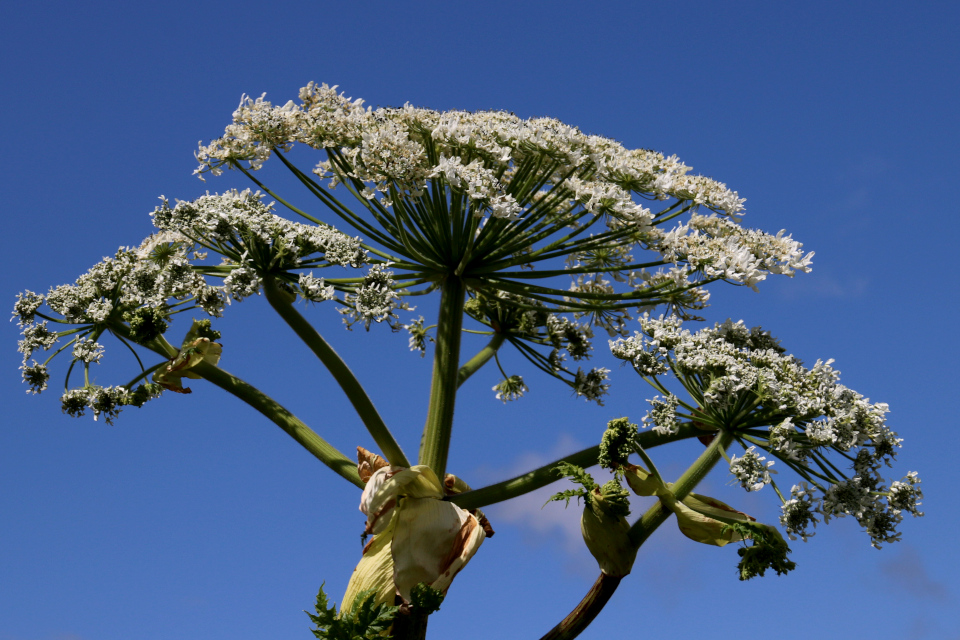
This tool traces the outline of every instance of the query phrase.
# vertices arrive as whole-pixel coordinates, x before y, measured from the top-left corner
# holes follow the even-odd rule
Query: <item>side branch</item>
[[[491,485],[452,496],[447,499],[464,509],[480,508],[520,496],[560,480],[554,468],[560,463],[566,462],[586,468],[598,464],[599,444],[557,460],[525,474]],[[675,441],[699,436],[705,432],[688,423],[680,426],[677,433],[670,435],[661,435],[649,430],[638,435],[642,447],[648,449]]]
[[[342,477],[363,489],[364,484],[359,477],[355,462],[343,454],[306,425],[281,405],[253,386],[215,366],[207,363],[199,363],[190,370],[242,400],[272,421],[312,454]]]
[[[722,433],[715,437],[709,446],[672,486],[671,491],[677,500],[681,500],[687,496],[718,462],[733,439],[732,435],[728,433]],[[631,527],[629,533],[630,539],[634,546],[639,548],[646,540],[672,513],[662,502],[658,501]]]
[[[496,332],[486,346],[467,362],[459,368],[457,385],[460,386],[471,376],[494,357],[506,338],[505,334]]]
[[[306,319],[297,311],[278,287],[274,278],[264,278],[264,289],[268,302],[318,358],[331,374],[344,392],[384,456],[392,465],[408,467],[410,464],[399,445],[383,421],[363,387],[343,360]]]
[[[355,462],[343,454],[306,425],[284,407],[255,387],[212,364],[200,362],[190,370],[248,404],[277,425],[308,451],[339,475],[362,489],[366,485],[360,480]],[[159,337],[143,346],[166,358],[175,358],[179,351],[163,337]],[[124,326],[114,327],[115,331],[129,337],[129,333]]]

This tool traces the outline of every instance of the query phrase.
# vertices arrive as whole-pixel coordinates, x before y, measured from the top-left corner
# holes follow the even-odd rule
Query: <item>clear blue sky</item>
[[[136,245],[151,229],[148,215],[162,195],[184,199],[245,184],[235,174],[203,183],[192,176],[196,143],[219,135],[244,92],[286,102],[309,80],[334,84],[371,105],[510,110],[523,117],[547,115],[626,144],[676,154],[697,172],[720,179],[748,199],[746,224],[775,232],[784,227],[816,254],[812,274],[762,283],[760,292],[716,286],[709,320],[739,319],[771,329],[801,359],[835,358],[847,385],[891,406],[890,423],[906,441],[894,477],[916,469],[924,479],[926,518],[903,523],[904,542],[875,551],[852,521],[821,526],[809,543],[794,542],[795,573],[741,584],[735,576],[736,552],[688,543],[668,524],[644,547],[632,574],[585,637],[741,637],[745,631],[794,638],[959,639],[956,464],[957,287],[952,271],[956,254],[960,79],[960,10],[953,2],[683,2],[236,2],[32,2],[7,6],[0,27],[3,147],[0,164],[3,221],[0,298],[12,306],[15,292],[68,282],[120,245]],[[29,397],[19,379],[16,323],[2,323],[0,459],[0,640],[258,639],[311,638],[305,614],[322,580],[338,599],[360,554],[359,494],[264,419],[200,380],[190,396],[170,397],[124,413],[114,426],[62,416],[55,392]],[[595,577],[595,565],[579,541],[576,510],[540,509],[537,500],[489,509],[497,533],[459,577],[430,629],[436,638],[537,638],[573,608]],[[522,402],[503,407],[488,390],[499,376],[484,370],[459,400],[450,468],[477,486],[596,442],[611,416],[643,417],[647,391],[620,371],[607,407],[589,406],[527,370],[532,391]],[[257,298],[232,307],[222,323],[225,367],[272,393],[343,451],[370,442],[329,379]],[[384,330],[345,332],[336,314],[320,305],[310,316],[358,374],[408,451],[415,451],[425,413],[429,364],[406,351],[406,338]],[[746,496],[718,473],[709,488],[768,521],[776,517],[772,495]],[[677,463],[696,449],[680,447]]]

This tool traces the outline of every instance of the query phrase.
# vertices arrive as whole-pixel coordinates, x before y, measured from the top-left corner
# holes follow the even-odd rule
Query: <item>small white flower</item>
[[[88,338],[84,338],[77,341],[74,346],[72,354],[75,359],[88,363],[98,363],[102,357],[104,352],[103,346],[93,340]]]
[[[769,468],[775,463],[771,461],[764,463],[765,458],[755,452],[756,447],[750,446],[741,457],[731,456],[730,471],[736,478],[744,489],[748,491],[758,491],[771,482],[771,473],[777,473]]]

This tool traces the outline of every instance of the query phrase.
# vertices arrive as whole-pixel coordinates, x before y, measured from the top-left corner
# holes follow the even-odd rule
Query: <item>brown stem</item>
[[[571,640],[576,637],[593,621],[609,600],[621,581],[623,577],[616,577],[601,573],[592,587],[573,611],[569,614],[557,625],[539,640]]]
[[[405,613],[402,610],[396,617],[393,625],[392,636],[393,640],[425,640],[428,618],[428,614],[413,611]]]

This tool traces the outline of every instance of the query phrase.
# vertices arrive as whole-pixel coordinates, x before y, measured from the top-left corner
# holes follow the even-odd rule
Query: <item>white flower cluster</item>
[[[259,295],[259,291],[262,285],[262,281],[254,265],[246,260],[247,254],[244,253],[238,266],[234,267],[224,279],[223,284],[224,290],[233,300],[240,301],[253,295]]]
[[[22,372],[22,378],[30,387],[26,393],[38,394],[45,390],[50,376],[46,365],[34,361],[28,366],[25,360],[23,364],[20,368]]]
[[[18,343],[18,351],[23,354],[23,361],[24,365],[34,352],[39,349],[49,350],[56,342],[58,338],[58,334],[49,330],[47,321],[43,321],[38,323],[25,324],[21,332],[22,338]]]
[[[609,369],[603,368],[594,368],[586,373],[578,367],[573,383],[574,392],[577,397],[584,397],[586,400],[596,402],[598,405],[603,406],[602,397],[608,393],[609,387],[608,379]]]
[[[194,297],[210,315],[218,315],[223,305],[223,294],[207,284],[203,277],[192,269],[186,246],[172,245],[163,260],[141,259],[137,250],[121,247],[113,258],[107,257],[78,278],[75,284],[55,286],[45,297],[46,304],[68,322],[76,324],[102,324],[121,311],[144,306],[159,307],[165,305],[170,298],[181,300]]]
[[[102,414],[107,424],[111,424],[125,405],[141,406],[147,401],[160,395],[161,391],[160,385],[141,385],[132,391],[122,386],[116,386],[104,387],[92,385],[66,391],[61,398],[63,412],[74,417],[81,417],[87,409],[92,410],[96,421]]]
[[[799,428],[808,429],[807,440],[814,446],[834,446],[843,451],[867,443],[897,445],[885,425],[886,404],[873,404],[854,391],[838,383],[839,374],[830,366],[832,361],[819,361],[811,368],[806,368],[793,356],[785,354],[774,339],[764,332],[746,329],[741,322],[728,322],[694,332],[682,328],[682,321],[674,317],[652,318],[647,315],[640,318],[641,331],[610,343],[613,355],[632,363],[642,375],[660,375],[669,354],[676,374],[705,381],[701,390],[704,410],[718,414],[748,399],[779,423],[787,417],[793,416]]]
[[[428,335],[428,328],[424,327],[425,319],[421,316],[407,324],[402,326],[410,335],[408,342],[410,350],[419,353],[421,358],[426,355],[426,345],[428,341],[432,342],[433,338]]]
[[[331,285],[326,285],[323,278],[315,278],[312,272],[309,274],[300,274],[298,280],[298,284],[303,298],[313,302],[321,302],[336,299],[335,288]]]
[[[679,424],[676,413],[679,402],[679,398],[671,394],[667,394],[664,398],[657,396],[647,402],[652,406],[650,411],[643,417],[642,422],[645,427],[651,427],[654,432],[663,435],[672,435],[678,432],[679,428]]]
[[[591,180],[587,181],[576,177],[566,179],[565,185],[574,195],[573,200],[583,206],[583,208],[592,213],[602,213],[608,215],[608,226],[614,229],[629,225],[636,231],[641,233],[647,231],[652,227],[653,219],[650,209],[635,202],[629,192],[616,184],[609,182]]]
[[[553,353],[549,359],[558,366],[565,358],[568,353],[572,359],[576,361],[589,358],[593,348],[591,342],[593,333],[589,325],[573,322],[562,316],[552,314],[547,317],[546,324],[547,336],[554,348]],[[565,350],[566,354],[561,353],[561,349]]]
[[[791,499],[784,502],[780,519],[780,523],[785,529],[790,539],[795,540],[799,537],[805,542],[815,534],[810,529],[815,527],[818,521],[816,514],[817,504],[814,500],[815,490],[810,488],[806,483],[802,482],[791,488]]]
[[[103,346],[93,340],[88,338],[78,339],[74,346],[72,353],[74,359],[87,363],[99,363],[104,351]]]
[[[155,226],[165,231],[171,231],[204,244],[240,254],[254,255],[258,249],[269,248],[269,261],[284,268],[295,268],[319,253],[327,263],[341,266],[360,267],[368,261],[358,238],[352,238],[328,226],[310,225],[290,221],[273,213],[273,204],[264,204],[262,194],[248,191],[231,190],[222,194],[208,194],[190,202],[179,201],[172,209],[166,200],[151,214]]]
[[[772,463],[759,454],[761,448],[787,464],[807,481],[794,486],[789,500],[784,502],[781,522],[791,537],[809,538],[820,515],[825,523],[834,517],[853,515],[868,533],[874,546],[900,538],[895,528],[906,512],[921,516],[919,480],[915,472],[886,488],[878,470],[890,464],[902,442],[886,425],[887,404],[872,402],[839,383],[839,373],[831,367],[831,361],[819,361],[809,369],[788,353],[766,332],[729,321],[695,332],[684,329],[680,320],[672,316],[653,319],[646,315],[640,319],[641,331],[610,343],[614,356],[632,363],[640,374],[652,378],[671,371],[695,400],[695,405],[683,404],[699,424],[745,437],[751,444],[742,457],[732,456],[730,470],[745,489],[753,492],[772,482]],[[825,459],[831,449],[853,461],[850,478]]]
[[[504,192],[503,187],[492,170],[486,168],[478,158],[464,166],[460,157],[447,158],[441,154],[439,163],[427,177],[431,179],[442,175],[450,186],[465,193],[469,199],[480,205],[475,215],[482,216],[482,212],[489,209],[493,218],[518,219],[521,209],[514,197]]]
[[[713,215],[705,217],[694,213],[688,223],[680,225],[662,237],[656,247],[665,258],[675,263],[685,262],[712,278],[720,278],[756,289],[756,284],[766,278],[767,272],[792,276],[797,271],[809,273],[813,252],[803,254],[802,245],[781,231],[775,236],[756,230],[746,229],[728,219]]]
[[[505,403],[521,398],[529,389],[523,380],[521,376],[513,375],[502,380],[492,388],[496,393],[496,399],[500,400]]]
[[[194,269],[191,263],[192,241],[179,234],[164,233],[150,237],[138,248],[120,248],[113,257],[106,257],[83,274],[74,283],[53,287],[45,296],[28,291],[19,295],[13,310],[23,333],[18,347],[23,356],[22,375],[31,393],[38,393],[46,389],[49,378],[48,362],[28,364],[30,358],[39,349],[50,350],[60,337],[71,336],[73,360],[86,366],[100,362],[105,349],[95,338],[129,320],[131,331],[137,322],[129,315],[149,310],[160,324],[173,307],[193,303],[211,315],[219,316],[226,301],[225,288],[208,285],[204,277]],[[49,329],[48,316],[39,311],[45,302],[48,309],[62,317],[51,320],[80,327],[66,330],[59,334]],[[106,396],[100,395],[91,400],[95,415],[100,415],[96,407],[104,406]],[[71,345],[67,345],[55,352],[54,356]],[[44,319],[37,323],[37,314]],[[78,391],[71,396],[76,401]]]
[[[13,317],[9,320],[17,319],[19,327],[23,327],[34,322],[35,313],[44,302],[44,297],[40,294],[35,293],[29,290],[17,294],[17,300],[14,306]]]
[[[591,136],[551,118],[521,119],[507,112],[487,111],[470,112],[458,111],[440,112],[412,107],[371,109],[363,107],[363,101],[343,97],[335,88],[311,83],[300,91],[301,104],[276,107],[262,98],[253,100],[244,96],[223,136],[207,145],[201,145],[196,155],[200,163],[198,173],[219,173],[223,166],[245,162],[257,170],[276,147],[284,149],[295,142],[330,151],[349,162],[349,175],[385,193],[391,184],[419,193],[429,177],[444,174],[452,186],[463,180],[462,186],[491,201],[504,194],[496,183],[482,178],[474,182],[459,173],[477,159],[496,176],[530,158],[549,162],[556,180],[590,175],[589,183],[575,181],[569,185],[576,198],[592,208],[599,207],[616,219],[649,225],[649,216],[628,198],[630,192],[663,199],[676,197],[734,217],[743,210],[743,199],[723,184],[701,176],[689,175],[690,168],[674,157],[646,150],[629,150],[610,138]],[[520,212],[509,200],[500,207],[490,204],[495,215],[510,217]]]
[[[400,301],[400,297],[393,288],[393,272],[389,270],[390,263],[372,265],[362,282],[353,293],[347,294],[345,301],[349,308],[338,310],[345,316],[344,320],[348,327],[359,321],[363,321],[366,329],[370,328],[372,322],[380,322],[387,321],[393,328],[398,317],[395,312],[396,309],[410,310],[409,304]]]
[[[769,468],[775,463],[771,461],[764,463],[765,458],[755,452],[756,447],[752,446],[745,450],[744,455],[739,458],[735,455],[731,456],[729,468],[731,473],[746,491],[758,491],[771,482],[771,473],[777,473]]]

